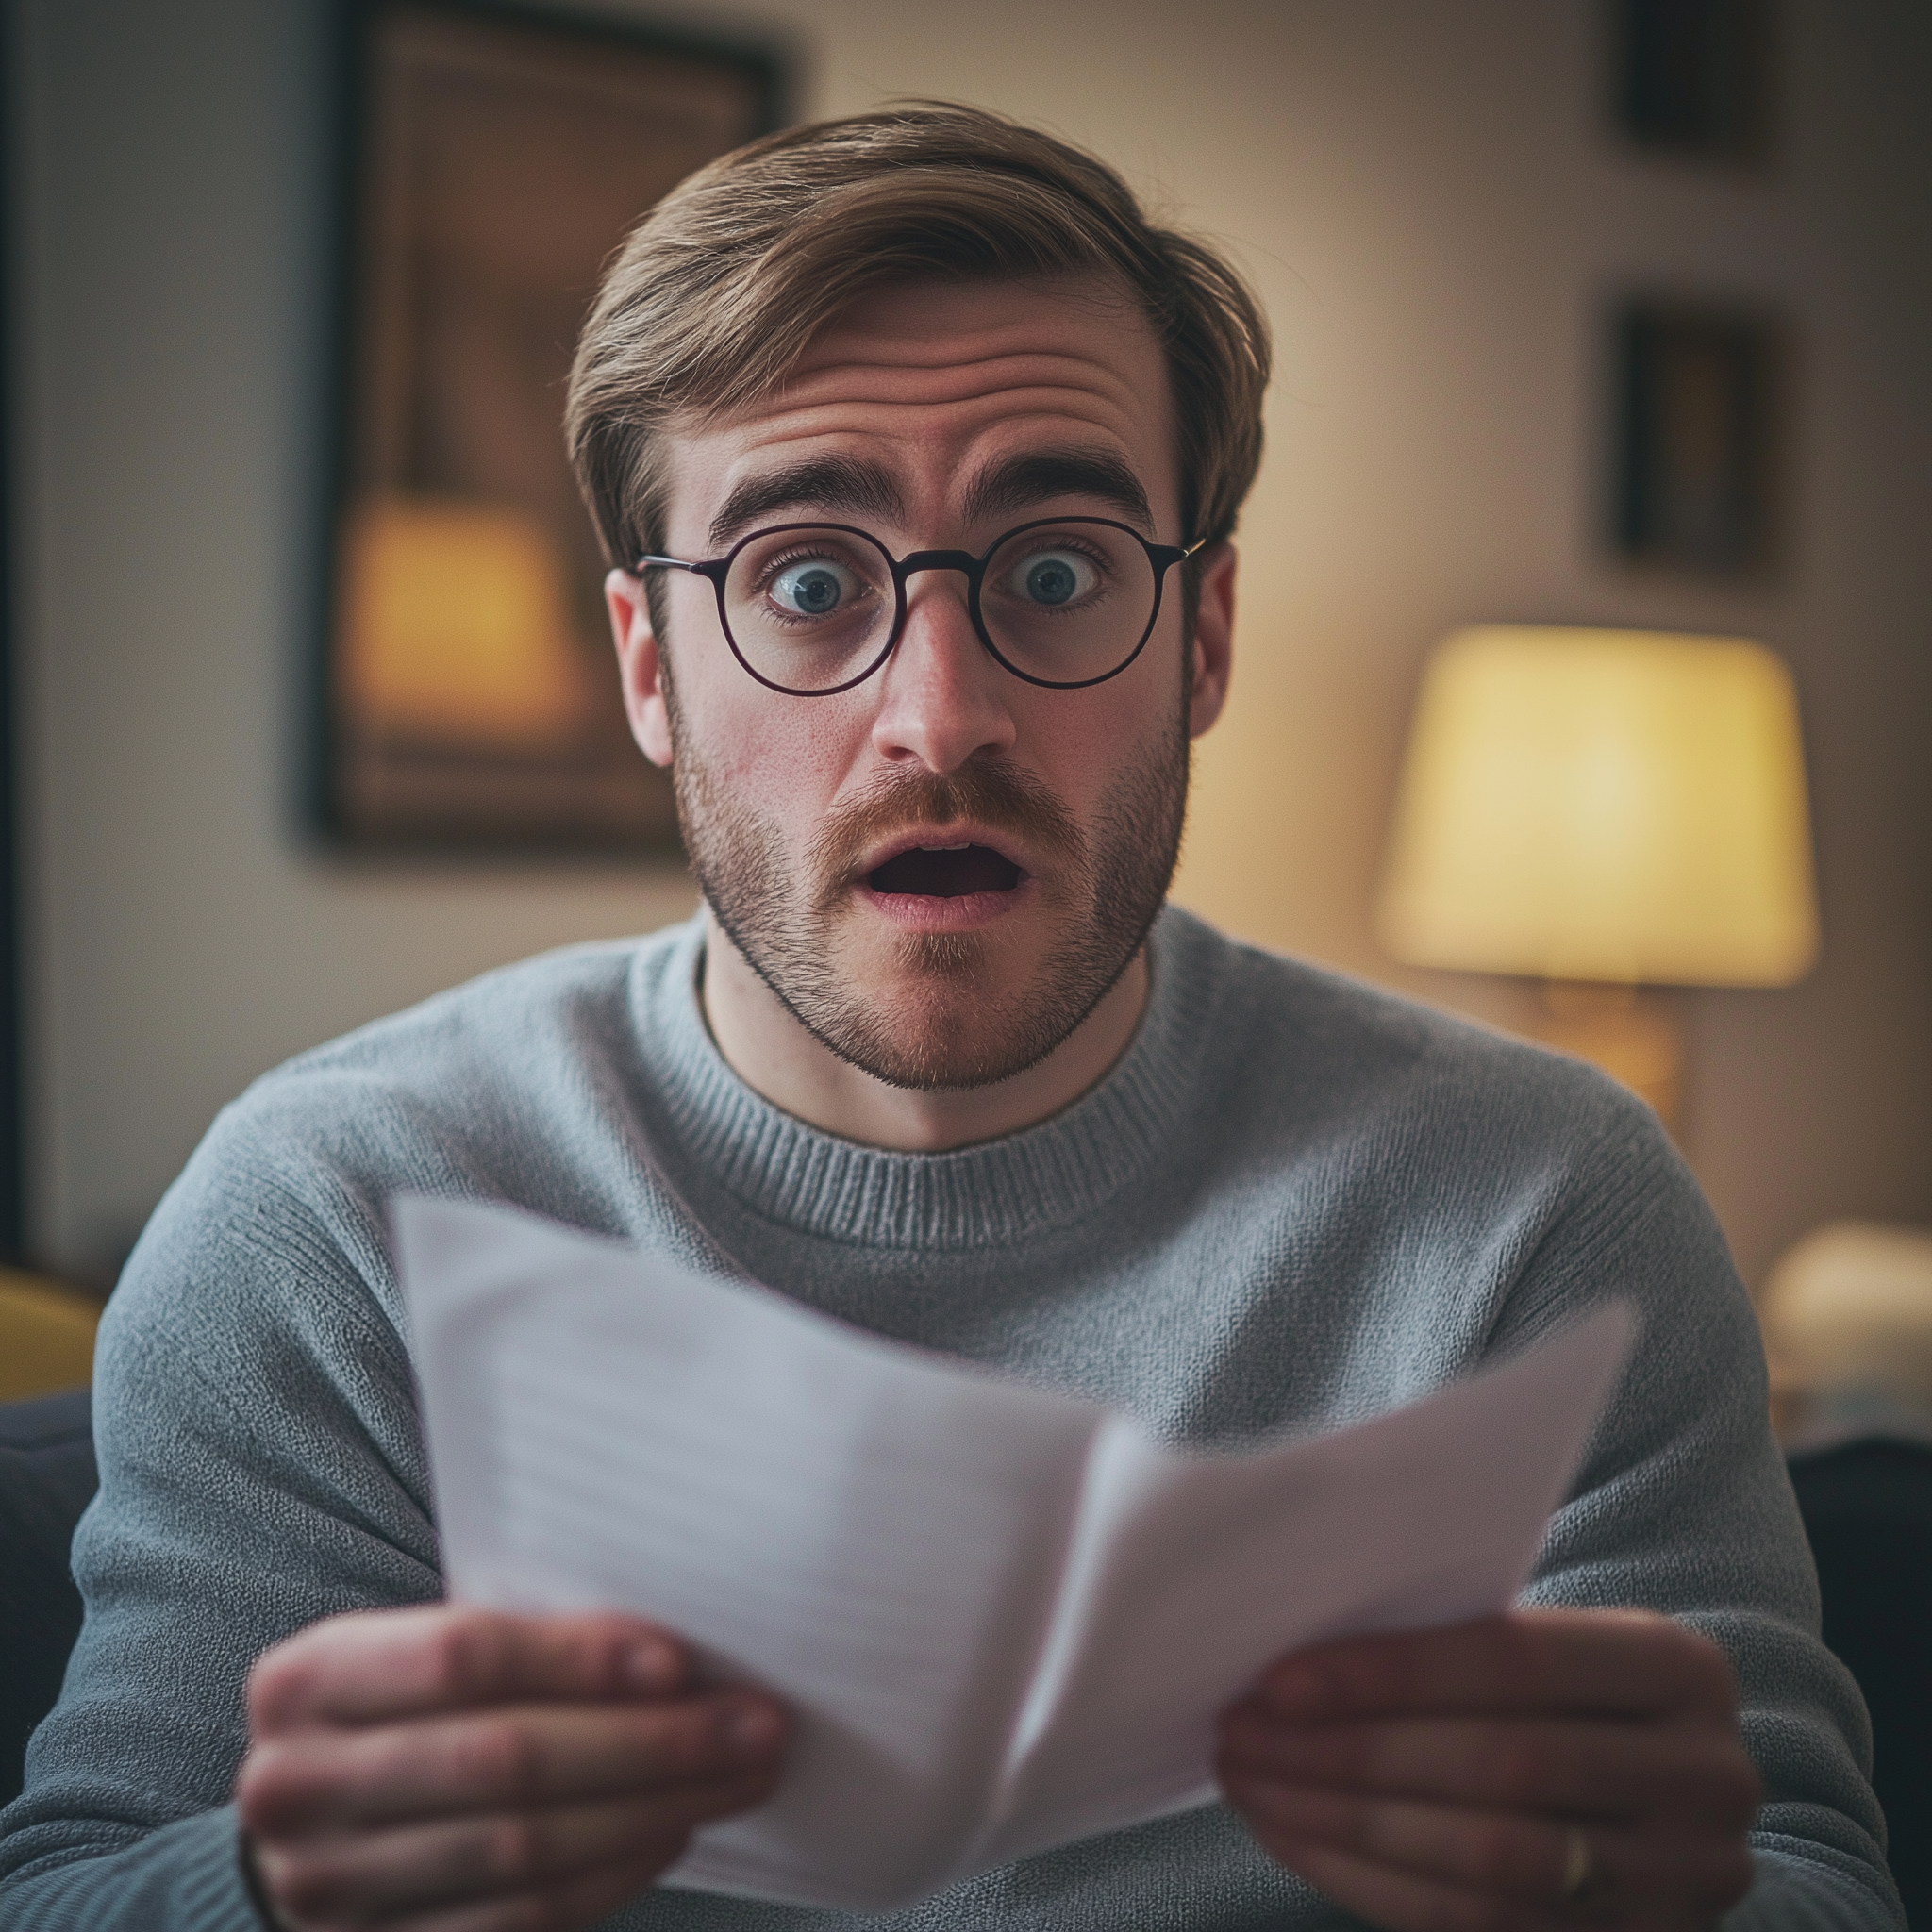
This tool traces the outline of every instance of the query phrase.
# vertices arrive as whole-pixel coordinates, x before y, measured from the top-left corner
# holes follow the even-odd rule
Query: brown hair
[[[1259,461],[1271,344],[1259,306],[1234,269],[1204,242],[1150,223],[1123,179],[1100,160],[1053,137],[976,108],[914,101],[884,110],[781,130],[723,157],[686,179],[640,222],[612,260],[582,332],[570,382],[565,425],[571,458],[609,562],[624,567],[661,546],[666,490],[654,432],[672,417],[748,407],[779,387],[823,328],[867,291],[907,282],[1101,274],[1125,285],[1141,308],[1166,355],[1174,417],[1184,541],[1226,538]]]

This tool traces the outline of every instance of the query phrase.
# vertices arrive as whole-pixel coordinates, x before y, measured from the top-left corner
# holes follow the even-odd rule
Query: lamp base
[[[1674,1011],[1660,997],[1643,995],[1636,987],[1596,982],[1547,980],[1542,983],[1541,1011],[1524,1020],[1523,1030],[1542,1043],[1591,1061],[1633,1091],[1656,1110],[1669,1132],[1675,1133],[1680,1105],[1683,1047],[1681,1025]]]

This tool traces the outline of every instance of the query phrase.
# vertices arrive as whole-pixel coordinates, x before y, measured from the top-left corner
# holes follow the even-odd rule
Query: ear
[[[1189,723],[1190,736],[1199,737],[1216,722],[1225,703],[1230,676],[1237,556],[1232,544],[1224,541],[1212,545],[1204,555],[1201,589],[1193,645],[1193,671],[1190,695]]]
[[[659,652],[641,579],[623,570],[612,569],[605,580],[605,594],[619,662],[624,703],[633,736],[646,757],[658,767],[668,767],[673,761],[673,747]]]

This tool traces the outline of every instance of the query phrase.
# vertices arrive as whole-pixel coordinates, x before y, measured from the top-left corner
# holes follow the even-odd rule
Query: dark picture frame
[[[1611,0],[1614,52],[1612,111],[1617,129],[1637,148],[1679,160],[1749,169],[1768,162],[1773,155],[1775,82],[1776,0]]]
[[[1614,473],[1611,525],[1613,546],[1628,560],[1701,574],[1732,575],[1767,570],[1778,560],[1784,541],[1780,484],[1788,351],[1781,324],[1757,310],[1666,298],[1639,298],[1622,303],[1612,327]]]
[[[20,458],[20,409],[15,391],[18,344],[16,305],[22,293],[15,248],[18,238],[14,214],[18,164],[13,152],[0,149],[0,1266],[20,1262],[27,1241],[25,1145],[27,1129],[22,1048],[20,881],[21,776],[15,682],[19,591],[13,542],[19,497],[15,467]],[[18,106],[10,92],[17,75],[0,76],[9,113]]]
[[[774,50],[680,39],[628,25],[460,0],[351,0],[342,16],[337,382],[317,703],[316,816],[331,843],[360,849],[668,853],[678,843],[670,781],[637,751],[624,716],[600,588],[605,566],[565,458],[559,422],[570,356],[603,263],[636,220],[670,188],[703,163],[781,124],[784,75]]]

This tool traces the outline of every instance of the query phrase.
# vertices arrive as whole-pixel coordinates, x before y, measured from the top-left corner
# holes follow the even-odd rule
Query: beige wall
[[[1798,667],[1812,750],[1826,929],[1824,963],[1796,992],[1691,995],[1692,1088],[1685,1141],[1750,1274],[1812,1222],[1852,1212],[1932,1221],[1932,414],[1927,15],[1902,0],[1790,0],[1785,163],[1771,180],[1740,183],[1633,159],[1602,132],[1600,9],[1591,0],[1273,0],[1264,5],[989,0],[965,12],[886,0],[770,0],[729,20],[790,36],[803,57],[802,108],[836,112],[896,92],[947,92],[1042,120],[1096,147],[1236,251],[1262,291],[1281,340],[1269,459],[1245,523],[1241,652],[1232,715],[1206,745],[1180,896],[1241,933],[1387,978],[1366,916],[1393,763],[1421,654],[1453,624],[1487,618],[1658,624],[1763,636]],[[285,1054],[480,968],[546,944],[656,924],[689,903],[680,878],[611,870],[366,868],[306,851],[291,828],[322,335],[321,27],[313,8],[261,0],[28,0],[30,395],[28,694],[36,1233],[48,1254],[83,1263],[124,1241],[224,1097]],[[1800,341],[1793,562],[1775,585],[1728,590],[1628,575],[1596,549],[1598,321],[1605,293],[1632,283],[1763,296],[1791,316]],[[1416,991],[1504,1011],[1509,990],[1408,977]]]

